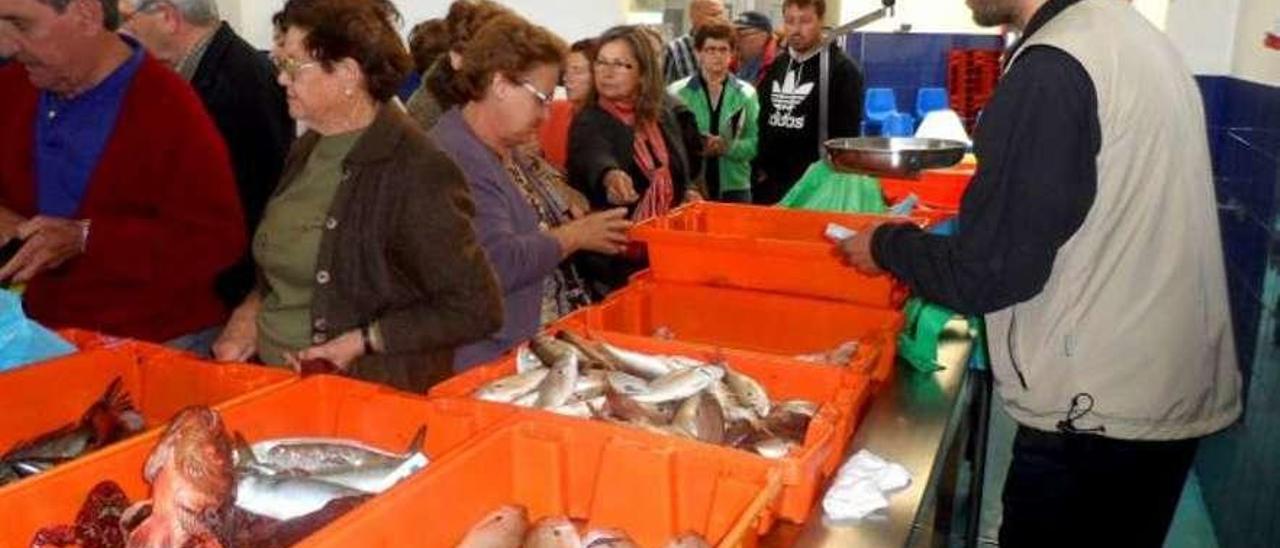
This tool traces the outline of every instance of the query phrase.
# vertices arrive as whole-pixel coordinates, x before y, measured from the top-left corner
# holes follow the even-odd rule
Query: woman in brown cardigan
[[[264,363],[283,366],[318,357],[329,360],[351,376],[419,392],[450,375],[454,349],[497,330],[503,319],[500,290],[470,225],[474,210],[462,173],[399,108],[388,103],[411,63],[392,26],[372,4],[351,0],[290,0],[275,18],[279,38],[274,54],[293,117],[310,129],[293,147],[281,182],[252,244],[261,272],[259,288],[237,309],[213,350],[220,360],[246,360],[256,355]]]

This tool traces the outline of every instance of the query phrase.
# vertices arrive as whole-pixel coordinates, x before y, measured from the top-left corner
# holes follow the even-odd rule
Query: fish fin
[[[236,463],[241,467],[248,467],[256,469],[263,467],[262,463],[258,460],[251,446],[244,437],[241,432],[237,431],[233,433],[233,456]]]
[[[410,455],[416,452],[426,455],[425,444],[425,440],[427,432],[427,427],[424,423],[416,432],[403,454],[406,455]]]
[[[130,411],[136,411],[128,393],[124,391],[122,377],[117,376],[109,385],[99,402],[103,404],[105,408],[118,415]]]

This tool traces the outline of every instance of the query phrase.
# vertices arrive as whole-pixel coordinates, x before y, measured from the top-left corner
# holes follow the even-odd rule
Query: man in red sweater
[[[226,314],[213,289],[216,275],[236,261],[246,243],[242,217],[226,147],[190,86],[151,57],[135,41],[115,33],[120,21],[116,0],[0,0],[0,40],[14,45],[13,61],[0,70],[0,244],[18,238],[22,247],[0,266],[0,283],[26,283],[24,302],[30,317],[53,327],[76,326],[199,350]]]

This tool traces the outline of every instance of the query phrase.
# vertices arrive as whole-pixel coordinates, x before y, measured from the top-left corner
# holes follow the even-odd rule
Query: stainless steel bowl
[[[945,168],[960,163],[968,147],[962,142],[934,139],[861,137],[834,139],[825,142],[827,161],[837,171],[901,178],[916,178],[922,170]]]

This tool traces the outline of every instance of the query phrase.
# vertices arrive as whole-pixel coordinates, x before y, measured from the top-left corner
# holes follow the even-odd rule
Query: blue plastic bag
[[[5,371],[33,363],[76,352],[75,346],[64,340],[51,331],[26,317],[22,307],[21,297],[9,291],[0,290],[0,371]]]

